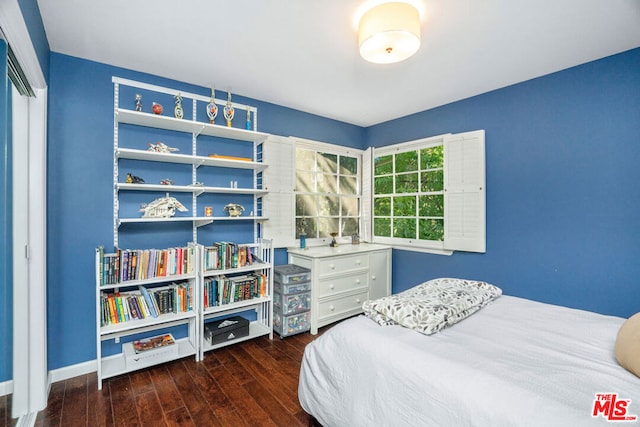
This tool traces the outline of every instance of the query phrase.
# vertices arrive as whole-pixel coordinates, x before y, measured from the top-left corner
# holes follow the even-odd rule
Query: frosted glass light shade
[[[420,18],[417,9],[411,5],[406,3],[393,2],[381,4],[367,11],[362,17],[359,24],[359,38],[360,54],[365,60],[375,63],[383,64],[399,62],[408,58],[416,52],[420,46],[421,35],[420,30]]]

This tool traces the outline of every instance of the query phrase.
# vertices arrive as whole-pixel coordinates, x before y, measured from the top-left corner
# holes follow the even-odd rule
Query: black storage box
[[[207,323],[204,326],[205,330],[204,334],[205,338],[212,345],[234,340],[249,335],[249,321],[241,316],[234,316],[228,318]]]

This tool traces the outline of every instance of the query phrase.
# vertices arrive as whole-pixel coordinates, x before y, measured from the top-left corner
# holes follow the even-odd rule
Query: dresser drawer
[[[319,320],[329,317],[344,315],[356,314],[362,311],[362,304],[366,299],[367,301],[368,293],[365,289],[363,292],[346,296],[339,298],[325,301],[318,303],[318,316]]]
[[[336,274],[339,274],[350,271],[369,267],[369,258],[368,254],[358,254],[353,255],[323,259],[318,262],[319,268],[318,273],[320,277]]]
[[[368,287],[368,272],[362,272],[362,273],[344,276],[320,279],[316,286],[317,296],[321,298],[359,289],[359,288]]]

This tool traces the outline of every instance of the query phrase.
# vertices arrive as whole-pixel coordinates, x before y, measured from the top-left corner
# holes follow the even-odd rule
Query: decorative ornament
[[[246,130],[251,130],[251,112],[249,108],[247,108],[246,126]]]
[[[184,113],[182,105],[182,98],[180,93],[178,93],[174,98],[176,99],[175,104],[174,112],[174,116],[178,119],[182,119],[184,115]]]
[[[142,177],[135,176],[130,173],[127,173],[126,183],[138,184],[142,184],[145,183],[144,179],[140,178]]]
[[[230,203],[231,204],[227,204],[224,208],[224,211],[227,212],[230,217],[237,217],[241,216],[243,211],[244,211],[244,207],[240,204]]]
[[[140,212],[143,212],[143,218],[168,218],[175,215],[175,211],[185,212],[189,210],[176,199],[167,193],[165,197],[158,198],[151,202],[150,203],[141,205]]]
[[[163,108],[161,104],[154,102],[152,104],[152,112],[157,115],[161,115],[163,112]]]
[[[161,185],[174,185],[174,181],[168,178],[164,178],[166,179],[162,179],[160,182]]]
[[[329,246],[332,247],[337,247],[338,245],[338,244],[336,240],[336,236],[339,234],[336,232],[329,233],[331,234],[332,240]]]
[[[211,98],[209,104],[207,104],[206,109],[207,115],[209,118],[209,123],[214,125],[214,121],[218,113],[218,108],[215,102],[215,91],[213,86],[212,85],[211,94]]]
[[[165,144],[161,142],[159,142],[156,144],[148,143],[149,149],[148,147],[148,151],[156,152],[161,153],[169,153],[173,152],[178,151],[180,150],[177,148],[170,147]]]
[[[229,90],[228,92],[228,99],[226,104],[223,110],[224,116],[227,122],[227,126],[231,128],[231,124],[234,117],[234,109],[231,102],[231,95]]]
[[[142,102],[141,104],[142,95],[140,94],[135,94],[135,111],[137,111],[141,112],[142,110]]]

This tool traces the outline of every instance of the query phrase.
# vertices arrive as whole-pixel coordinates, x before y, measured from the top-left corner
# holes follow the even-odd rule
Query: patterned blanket
[[[474,313],[501,295],[502,289],[485,282],[452,278],[439,278],[421,284],[401,293],[378,299],[365,301],[363,307],[365,315],[381,325],[399,324],[427,335],[431,335],[446,327],[453,325]]]

